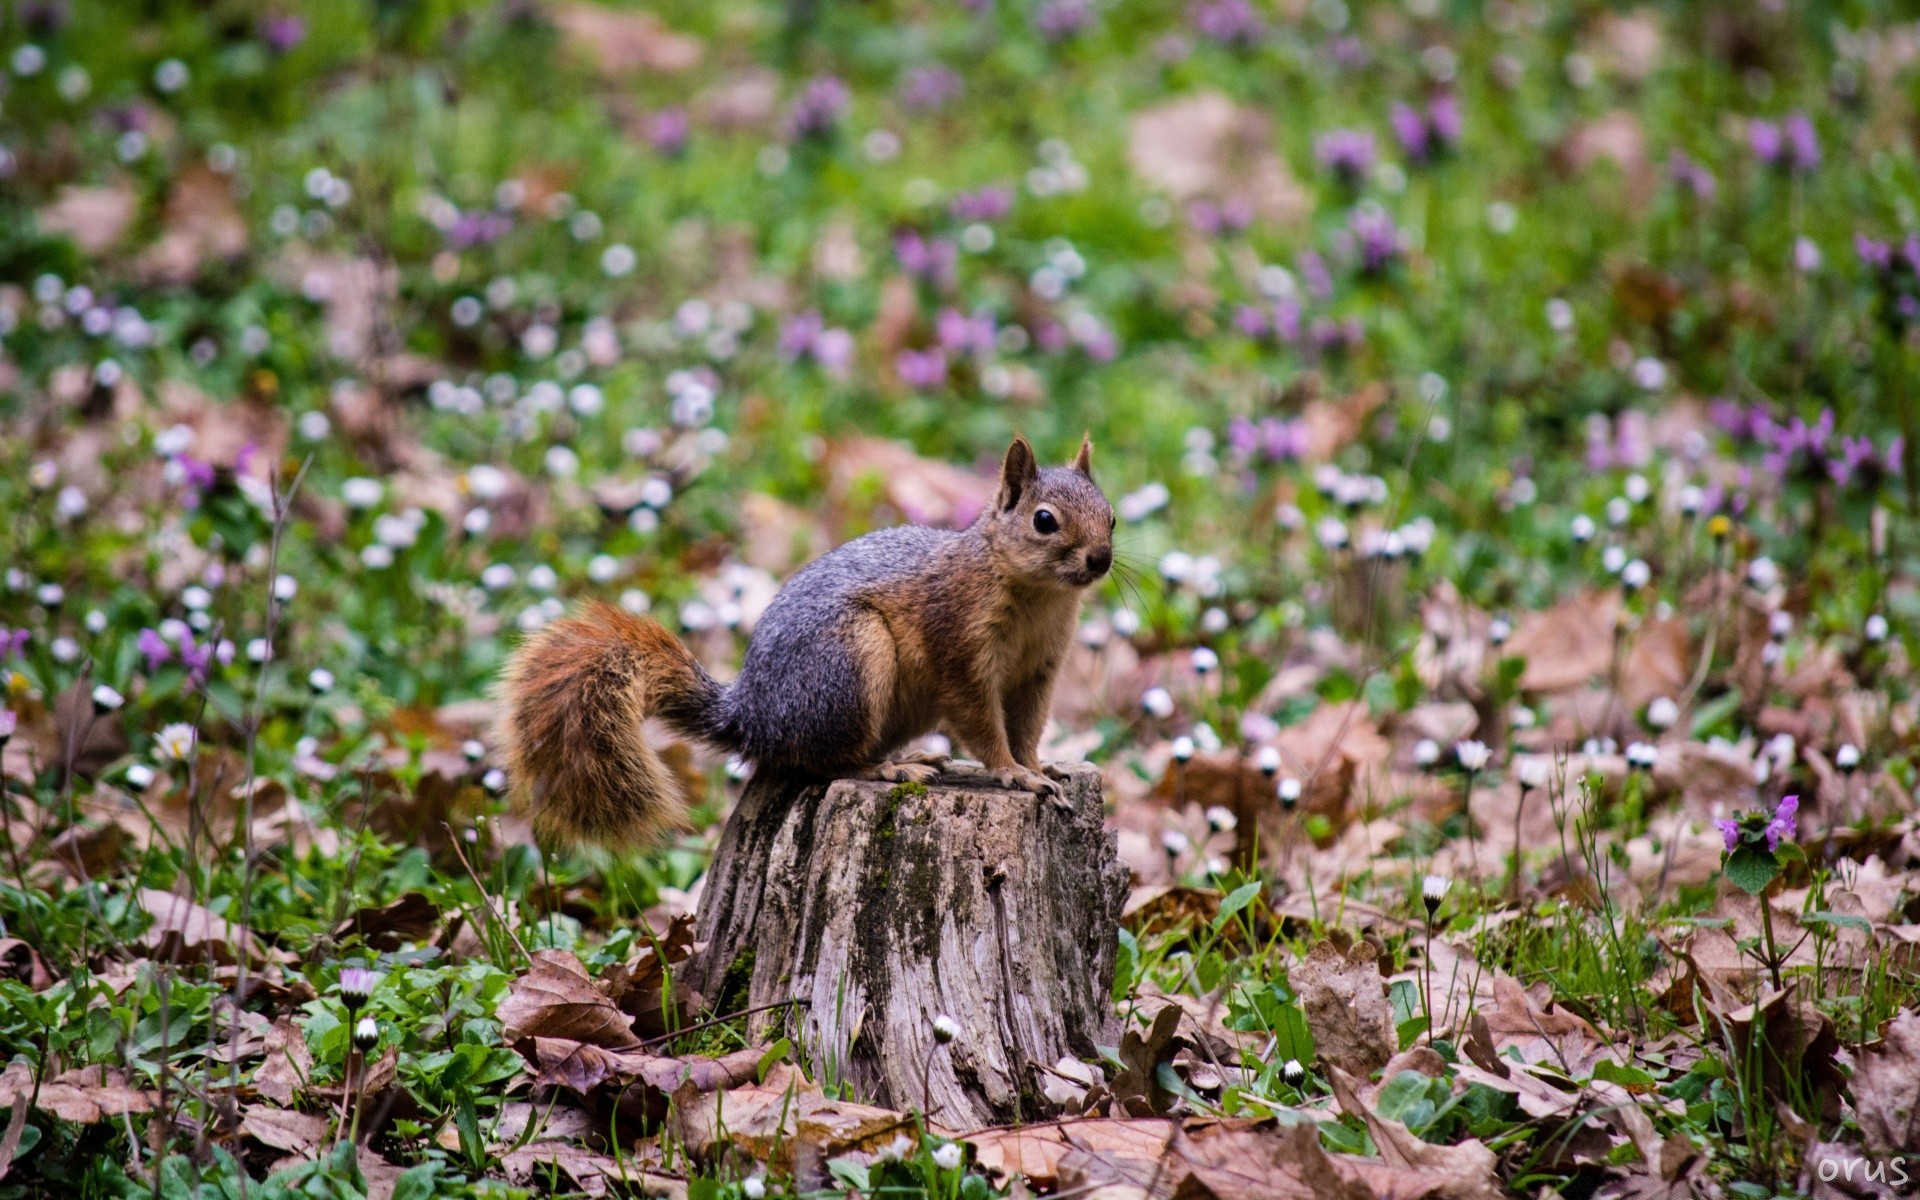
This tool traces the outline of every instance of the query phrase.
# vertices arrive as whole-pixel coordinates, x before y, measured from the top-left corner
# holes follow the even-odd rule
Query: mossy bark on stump
[[[1085,766],[1063,783],[1067,806],[956,774],[924,786],[848,780],[814,784],[756,776],[730,818],[703,889],[697,927],[702,949],[687,979],[710,1003],[732,1011],[799,999],[804,1005],[751,1018],[759,1036],[791,1035],[817,1080],[850,1083],[855,1096],[867,1102],[921,1110],[951,1129],[1033,1118],[1045,1111],[1039,1072],[1064,1056],[1089,1057],[1118,1035],[1110,998],[1119,918],[1129,879],[1104,824],[1099,774]],[[940,1014],[954,1018],[961,1030],[949,1045],[936,1044],[933,1023]]]

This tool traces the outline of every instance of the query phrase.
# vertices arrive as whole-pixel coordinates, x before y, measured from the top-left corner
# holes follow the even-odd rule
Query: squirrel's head
[[[1106,574],[1112,564],[1113,510],[1091,475],[1091,444],[1085,438],[1074,462],[1066,467],[1040,468],[1030,444],[1022,437],[1015,439],[1004,459],[998,491],[992,510],[983,517],[983,527],[998,564],[1011,575],[1029,583],[1077,589],[1090,586]]]

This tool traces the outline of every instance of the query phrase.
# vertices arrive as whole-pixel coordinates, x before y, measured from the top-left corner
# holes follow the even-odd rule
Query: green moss
[[[894,786],[888,793],[888,797],[896,806],[908,798],[918,798],[925,797],[928,793],[928,788],[924,783],[913,781],[904,781]]]

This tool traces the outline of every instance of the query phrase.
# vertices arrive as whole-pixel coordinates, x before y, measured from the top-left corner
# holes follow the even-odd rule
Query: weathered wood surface
[[[1064,804],[1009,790],[965,774],[947,775],[925,787],[850,780],[810,784],[756,777],[729,820],[702,892],[696,937],[705,944],[687,979],[711,1003],[733,1011],[794,999],[805,1004],[753,1017],[757,1034],[790,1034],[818,1079],[850,1082],[858,1099],[920,1110],[950,1129],[1032,1118],[1046,1110],[1039,1068],[1118,1040],[1110,997],[1120,913],[1129,879],[1105,827],[1099,773],[1083,766],[1062,783]],[[933,1021],[940,1014],[954,1018],[961,1030],[949,1046],[936,1044]]]

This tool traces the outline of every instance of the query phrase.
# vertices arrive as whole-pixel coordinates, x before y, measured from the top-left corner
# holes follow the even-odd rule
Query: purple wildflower
[[[1045,0],[1035,12],[1033,20],[1037,32],[1045,39],[1052,42],[1064,41],[1084,31],[1094,23],[1095,15],[1092,0]]]
[[[811,352],[824,328],[824,320],[816,309],[790,316],[784,323],[779,334],[778,349],[781,355],[790,360],[798,360]]]
[[[1800,798],[1796,795],[1788,795],[1781,800],[1772,818],[1764,830],[1770,851],[1777,851],[1780,843],[1783,839],[1790,841],[1797,837],[1797,825],[1796,816]]]
[[[284,54],[290,52],[304,41],[307,35],[306,23],[300,16],[291,14],[274,14],[261,18],[258,28],[261,38],[274,53]]]
[[[1319,253],[1310,249],[1301,252],[1297,262],[1300,274],[1310,296],[1323,301],[1331,298],[1334,290],[1334,281],[1325,261]]]
[[[982,310],[969,316],[952,307],[941,309],[935,321],[936,336],[943,350],[954,355],[978,354],[985,355],[993,351],[995,343],[995,323],[991,314]]]
[[[462,212],[446,232],[446,240],[452,249],[464,249],[491,244],[512,231],[513,220],[508,214],[496,211],[476,211]]]
[[[1730,852],[1736,849],[1740,841],[1741,831],[1739,823],[1735,820],[1729,819],[1718,819],[1713,822],[1722,834],[1725,851]]]
[[[1233,319],[1233,323],[1236,329],[1245,336],[1257,339],[1266,336],[1272,329],[1270,314],[1258,306],[1242,304],[1236,309]],[[1241,423],[1236,421],[1236,428]]]
[[[791,139],[823,138],[831,134],[851,105],[851,94],[846,84],[836,76],[828,74],[816,76],[807,81],[789,108],[786,119],[786,130]]]
[[[24,655],[24,650],[30,639],[30,632],[24,628],[17,628],[10,630],[4,626],[0,626],[0,660]]]
[[[1300,340],[1302,310],[1299,302],[1291,298],[1283,298],[1273,303],[1273,327],[1276,338],[1283,343],[1294,344]]]
[[[656,152],[669,157],[677,156],[684,152],[691,132],[691,117],[685,108],[676,106],[660,109],[648,115],[645,122],[645,135],[650,145]]]
[[[897,260],[906,272],[934,283],[945,284],[952,281],[958,258],[957,248],[951,240],[943,238],[925,238],[916,231],[907,230],[895,235],[894,246]]]
[[[1771,121],[1755,118],[1748,123],[1748,141],[1750,150],[1761,163],[1770,166],[1780,164],[1783,148],[1783,138],[1779,125]]]
[[[145,658],[147,671],[150,675],[173,657],[173,650],[156,630],[148,628],[142,630],[136,640],[137,651]]]
[[[1462,134],[1463,122],[1457,99],[1450,93],[1439,93],[1431,99],[1424,114],[1406,103],[1396,102],[1389,110],[1389,124],[1403,152],[1414,162],[1425,162],[1457,144]]]
[[[215,485],[217,474],[215,469],[211,464],[182,453],[176,460],[181,466],[187,485],[196,491],[203,492],[211,489]]]
[[[1463,120],[1457,99],[1451,92],[1444,92],[1434,96],[1429,103],[1427,118],[1429,126],[1438,144],[1448,147],[1457,145],[1463,133]]]
[[[931,390],[942,386],[947,382],[948,365],[945,353],[937,347],[921,351],[907,349],[901,350],[896,357],[895,364],[896,373],[903,385],[915,390]]]
[[[1710,203],[1716,194],[1717,184],[1713,174],[1681,150],[1673,150],[1669,157],[1669,172],[1677,187],[1691,194],[1694,199],[1701,203]]]
[[[18,727],[18,718],[17,713],[10,709],[0,708],[0,746],[2,746],[14,736]]]
[[[961,96],[964,90],[964,82],[958,72],[943,64],[922,64],[910,68],[902,78],[897,94],[902,105],[911,111],[936,112],[946,107]]]
[[[852,334],[844,328],[831,327],[822,331],[813,344],[812,351],[814,358],[827,373],[838,378],[845,378],[851,370],[856,347]]]
[[[1372,134],[1362,130],[1336,129],[1321,135],[1315,142],[1315,157],[1320,166],[1344,182],[1354,184],[1362,181],[1371,170],[1375,160],[1375,146]]]
[[[1349,217],[1348,230],[1358,254],[1362,270],[1370,274],[1382,273],[1393,265],[1404,250],[1403,238],[1391,215],[1383,209],[1363,206],[1355,209]]]
[[[216,651],[214,643],[197,644],[190,634],[182,638],[178,651],[181,662],[191,680],[197,683],[204,683],[208,676]]]
[[[1428,129],[1425,121],[1416,110],[1404,103],[1396,102],[1390,109],[1389,124],[1404,153],[1414,160],[1423,160],[1428,152]]]
[[[988,186],[973,191],[960,193],[954,197],[949,206],[949,214],[955,221],[972,222],[989,222],[1003,218],[1011,212],[1014,200],[1014,194],[1011,189],[997,186]]]
[[[1887,271],[1893,266],[1893,248],[1890,243],[1873,239],[1862,233],[1856,232],[1854,242],[1856,252],[1863,264],[1876,271]]]
[[[1809,117],[1803,112],[1795,111],[1786,118],[1782,126],[1792,168],[1801,172],[1810,172],[1817,168],[1822,159],[1817,134]]]
[[[1195,0],[1187,9],[1187,20],[1200,35],[1216,42],[1229,45],[1246,45],[1257,39],[1264,30],[1264,22],[1249,0]]]

